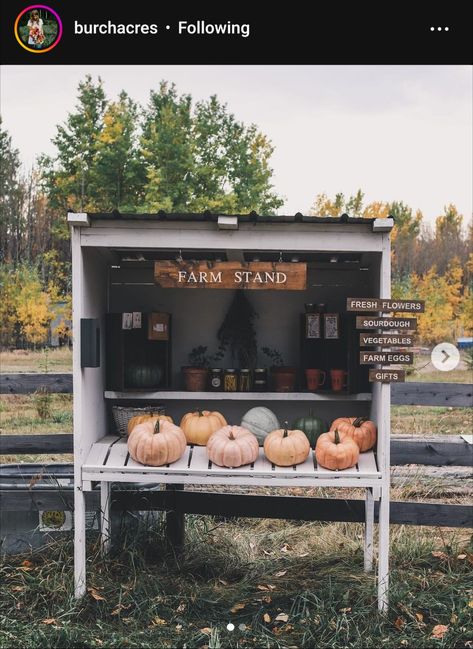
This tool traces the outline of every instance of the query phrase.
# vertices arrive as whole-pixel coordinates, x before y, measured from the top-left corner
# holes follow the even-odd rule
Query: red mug
[[[305,372],[307,384],[307,389],[311,391],[315,391],[319,388],[325,383],[326,377],[326,373],[319,369],[306,369]]]
[[[336,392],[341,391],[347,387],[347,380],[348,372],[342,369],[331,369],[330,372],[332,390]]]

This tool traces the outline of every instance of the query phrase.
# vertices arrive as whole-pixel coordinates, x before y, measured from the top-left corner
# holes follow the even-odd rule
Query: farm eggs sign
[[[287,290],[305,290],[306,286],[307,267],[306,263],[289,263],[255,262],[244,263],[236,262],[213,262],[155,261],[154,277],[156,284],[162,288],[197,288]]]

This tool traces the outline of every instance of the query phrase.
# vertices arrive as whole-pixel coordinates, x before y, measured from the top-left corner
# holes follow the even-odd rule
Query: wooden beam
[[[411,383],[397,384],[391,386],[392,404],[401,405],[425,405],[455,407],[471,407],[473,404],[473,384],[409,382]]]
[[[227,494],[209,492],[171,491],[125,491],[113,491],[112,500],[112,508],[118,511],[145,511],[150,510],[165,511],[176,507],[179,511],[191,514],[221,516],[228,518],[242,517],[334,522],[364,522],[365,509],[363,500],[351,500],[281,496],[254,496],[243,494]],[[398,524],[428,526],[473,527],[473,506],[395,501],[391,503],[390,524]],[[50,489],[38,491],[33,490],[13,490],[0,488],[0,508],[4,511],[73,510],[73,488]],[[87,506],[88,510],[98,510],[100,506],[100,495],[98,491],[86,495]],[[375,521],[378,522],[378,503],[375,503]]]
[[[35,392],[39,388],[45,388],[52,393],[72,393],[72,373],[41,374],[37,373],[10,373],[10,374],[0,374],[0,394],[27,394]]]
[[[397,465],[414,464],[436,466],[473,466],[473,445],[467,443],[459,436],[436,436],[422,437],[392,436],[391,441],[391,465]],[[0,454],[6,455],[44,453],[73,453],[73,438],[72,434],[59,433],[47,435],[0,435]]]
[[[27,435],[0,435],[0,454],[10,455],[15,454],[55,453],[73,453],[73,435],[65,433],[59,433],[55,434]]]

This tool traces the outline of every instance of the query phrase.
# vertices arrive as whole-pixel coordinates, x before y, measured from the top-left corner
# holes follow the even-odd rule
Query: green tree
[[[0,119],[0,251],[1,259],[12,260],[16,265],[21,257],[21,244],[23,236],[24,224],[20,216],[20,206],[23,194],[20,173],[20,163],[18,150],[12,147],[11,137],[3,127]]]
[[[96,169],[98,142],[104,126],[103,118],[107,103],[101,79],[94,83],[91,76],[87,75],[84,81],[79,83],[76,110],[69,114],[64,124],[57,126],[57,132],[53,140],[56,150],[56,156],[44,156],[39,159],[43,174],[44,186],[47,192],[51,207],[61,210],[63,214],[68,210],[83,211],[95,211],[98,206]]]
[[[96,157],[94,161],[92,186],[95,197],[94,202],[104,211],[110,211],[116,209],[126,212],[136,210],[137,205],[143,201],[143,189],[145,179],[143,166],[138,159],[138,106],[123,90],[119,96],[118,101],[109,103],[103,117],[103,126],[97,138]]]

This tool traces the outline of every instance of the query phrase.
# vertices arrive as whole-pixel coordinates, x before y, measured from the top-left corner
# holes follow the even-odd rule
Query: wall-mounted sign
[[[402,300],[375,298],[355,298],[349,297],[347,300],[347,311],[364,312],[391,312],[391,311],[420,313],[425,311],[425,302],[417,300]]]
[[[380,382],[384,383],[399,382],[405,382],[405,370],[392,370],[384,368],[380,369],[369,369],[369,382]]]
[[[360,364],[364,365],[371,364],[376,364],[380,363],[385,364],[412,364],[414,356],[413,352],[374,352],[360,351]]]
[[[307,263],[288,263],[256,262],[242,263],[234,261],[224,262],[155,261],[154,277],[156,284],[162,288],[194,288],[217,289],[306,290]]]
[[[417,326],[417,318],[405,318],[365,316],[356,316],[356,325],[357,329],[396,329],[415,330]]]
[[[378,334],[360,333],[360,346],[383,346],[406,347],[414,345],[414,339],[412,335],[406,334],[401,335],[393,334]]]
[[[339,339],[340,335],[340,330],[339,313],[327,313],[323,315],[324,321],[324,339]]]
[[[306,323],[306,339],[321,339],[320,320],[320,313],[305,313]]]

